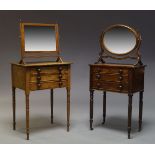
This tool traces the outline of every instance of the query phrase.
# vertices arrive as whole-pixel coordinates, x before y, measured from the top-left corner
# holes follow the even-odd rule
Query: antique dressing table
[[[106,91],[113,92],[129,94],[128,95],[128,139],[130,139],[132,110],[132,97],[134,93],[139,92],[139,131],[141,131],[142,125],[142,118],[143,102],[144,80],[144,72],[145,66],[142,64],[141,59],[140,51],[139,50],[141,42],[141,36],[139,32],[132,28],[128,26],[120,24],[116,24],[109,27],[103,32],[101,33],[100,40],[101,52],[99,53],[99,57],[98,61],[94,64],[90,64],[90,129],[93,130],[92,123],[93,125],[93,96],[95,90],[99,90],[103,92],[103,120],[102,124],[106,123],[105,122],[106,116]],[[122,63],[120,64],[121,60],[128,60],[126,59],[136,61],[134,64]],[[116,63],[109,63],[105,62],[105,58],[108,61],[113,60],[119,61]]]
[[[67,131],[69,131],[70,119],[70,80],[71,62],[63,62],[60,56],[59,46],[58,29],[58,24],[44,24],[24,23],[20,23],[21,41],[21,59],[19,63],[11,63],[12,79],[12,89],[13,111],[13,130],[17,129],[16,128],[16,117],[15,113],[16,103],[15,93],[16,87],[25,91],[26,103],[26,128],[27,140],[29,140],[29,113],[29,96],[31,91],[35,91],[39,90],[50,89],[51,101],[51,123],[53,123],[53,88],[66,88],[67,92]],[[25,62],[25,59],[32,58],[36,59],[39,58],[46,58],[44,57],[51,58],[56,58],[56,61],[45,62]]]

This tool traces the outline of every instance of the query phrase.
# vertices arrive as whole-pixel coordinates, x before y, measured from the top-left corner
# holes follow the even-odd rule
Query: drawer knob
[[[37,76],[37,79],[40,80],[42,78],[39,76]]]
[[[121,76],[118,78],[121,80],[124,78]]]
[[[100,79],[99,78],[102,76],[100,74],[96,74],[96,78]]]
[[[59,86],[61,87],[62,86],[62,82],[59,82]]]
[[[39,68],[37,68],[37,71],[40,72],[42,70]]]
[[[39,87],[42,85],[39,83],[36,85]]]
[[[100,86],[100,83],[97,83],[97,86]]]
[[[119,73],[123,73],[123,70],[121,69],[120,68]]]
[[[62,69],[61,65],[58,69],[61,71]]]
[[[121,85],[119,85],[119,88],[122,89],[124,87]]]
[[[62,78],[62,74],[59,74],[59,78],[61,79]]]

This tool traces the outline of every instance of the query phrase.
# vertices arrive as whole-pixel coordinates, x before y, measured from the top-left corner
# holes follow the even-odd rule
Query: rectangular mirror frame
[[[48,57],[59,57],[59,39],[58,28],[58,24],[50,24],[34,23],[20,23],[20,31],[21,37],[20,35],[21,41],[21,55],[22,59],[27,58],[33,58]],[[50,27],[55,29],[56,39],[56,51],[30,51],[26,52],[25,49],[25,37],[24,26],[35,26],[33,27],[41,26],[45,26]]]

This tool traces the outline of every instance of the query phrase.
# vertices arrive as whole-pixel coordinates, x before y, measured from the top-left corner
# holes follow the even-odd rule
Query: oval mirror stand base
[[[102,32],[100,39],[101,51],[99,54],[99,58],[95,64],[90,64],[90,88],[89,86],[90,94],[90,130],[93,130],[93,117],[94,95],[94,91],[101,91],[103,94],[103,120],[102,124],[105,124],[106,118],[106,96],[107,92],[111,92],[127,94],[128,96],[128,112],[127,114],[128,118],[127,127],[128,135],[128,139],[132,138],[131,137],[130,135],[131,131],[132,119],[132,100],[133,94],[138,92],[139,94],[139,110],[138,131],[141,131],[142,127],[142,117],[143,103],[144,81],[144,76],[145,64],[144,66],[141,60],[141,56],[139,50],[141,39],[140,34],[134,30],[134,29],[124,25],[118,24],[116,25],[110,26],[106,31]],[[117,29],[115,28],[119,27],[119,33],[122,26],[123,30],[125,28],[129,29],[132,32],[134,32],[137,41],[133,51],[131,50],[127,53],[124,54],[116,53],[111,52],[108,47],[109,52],[107,49],[106,50],[103,40],[105,36],[106,32],[114,28]],[[128,58],[137,61],[132,64],[125,64],[121,63],[121,60],[127,59]],[[119,61],[119,63],[108,63],[104,60],[108,60],[106,59],[111,58]],[[111,38],[111,41],[115,41],[114,46],[117,42],[118,41],[112,38]],[[121,43],[120,45],[116,46],[117,48],[121,48]],[[107,44],[112,46],[112,43]],[[113,51],[115,50],[113,47]],[[113,34],[116,35],[116,33]],[[124,39],[119,39],[122,40]],[[127,46],[127,41],[126,44]]]

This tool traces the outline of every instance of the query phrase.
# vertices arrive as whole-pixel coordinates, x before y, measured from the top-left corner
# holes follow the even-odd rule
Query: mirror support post
[[[23,59],[22,58],[19,62],[19,64],[25,64]]]
[[[62,58],[59,56],[58,57],[56,61],[57,62],[63,62]]]

